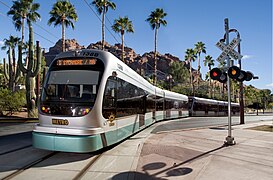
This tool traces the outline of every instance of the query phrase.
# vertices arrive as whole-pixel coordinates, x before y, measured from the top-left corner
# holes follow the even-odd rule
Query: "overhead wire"
[[[89,3],[85,0],[83,0],[92,12],[94,13],[101,23],[102,23],[102,20],[101,19],[93,9]],[[117,42],[118,43],[120,43],[117,39],[105,24],[105,27],[110,34]],[[106,18],[108,19],[107,16]],[[110,20],[109,21],[110,23]]]
[[[49,34],[53,37],[57,39],[60,39],[52,33],[48,31],[48,30],[44,28],[40,25],[34,22],[32,24],[36,25],[37,26]],[[84,0],[84,1],[89,8],[95,15],[99,20],[102,24],[102,20],[101,19],[97,14],[86,0]],[[33,32],[33,33],[45,40],[53,44],[56,44],[58,46],[56,43],[34,31]],[[115,36],[107,26],[105,24],[105,27],[110,34],[115,40],[118,43],[120,43]],[[0,1],[0,3],[4,5],[5,6],[10,9],[11,7],[5,3],[1,0]],[[14,23],[12,19],[0,12],[2,16],[6,17],[7,18]],[[110,24],[111,26],[112,24],[108,17],[105,14],[105,16],[107,20]],[[118,32],[119,37],[121,38],[120,34]],[[127,46],[127,45],[124,41],[125,46]],[[27,29],[28,29],[28,27],[24,27]],[[22,14],[17,13],[20,15]]]
[[[98,15],[93,9],[90,5],[86,0],[83,0],[95,15],[99,20],[102,24],[102,21],[100,17]],[[106,25],[105,26],[108,31],[118,43],[120,42],[116,39],[116,38],[108,28]],[[113,25],[107,16],[105,15],[106,18],[110,25]],[[146,64],[147,65],[153,68],[147,61]],[[128,47],[126,43],[124,41],[125,46],[127,46]],[[123,38],[119,35],[121,34],[118,34],[120,38]],[[160,71],[161,73],[166,74],[164,73]],[[157,71],[159,71],[158,69]]]
[[[57,39],[58,39],[60,38],[56,36],[52,33],[46,29],[44,28],[40,25],[35,22],[31,23],[37,26],[52,36]],[[5,6],[10,9],[11,7],[5,3],[0,0],[0,3],[4,5]],[[20,15],[20,14],[16,12],[16,13]]]
[[[101,19],[95,11],[86,0],[83,0],[95,15],[99,20],[102,24],[102,20]],[[105,26],[109,33],[113,36],[115,40],[119,43],[118,41],[112,33],[108,28],[106,25]],[[108,22],[112,27],[113,25],[107,16],[105,15],[106,18]],[[147,61],[146,64],[147,65],[153,68],[153,66],[151,66]],[[121,38],[122,38],[120,34],[118,32],[118,34],[121,40]],[[157,71],[162,73],[165,74],[164,72],[157,70]],[[128,47],[126,43],[124,41],[125,46],[127,46]]]
[[[54,44],[59,47],[62,47],[59,45],[47,38],[34,31],[33,32],[33,33],[45,40],[53,44],[54,46]],[[98,15],[93,9],[89,3],[85,0],[83,0],[89,8],[95,15],[99,20],[102,24],[102,21],[100,17]],[[57,39],[60,39],[52,33],[48,31],[48,30],[44,28],[40,25],[34,22],[32,23],[37,26],[52,36]],[[116,41],[118,43],[120,43],[115,36],[109,29],[105,24],[105,27],[110,34]],[[11,18],[4,14],[0,12],[0,15],[7,18],[12,22],[14,23],[14,22]],[[10,9],[11,7],[5,3],[1,0],[0,1],[0,3],[4,5],[5,6]],[[111,26],[113,25],[107,16],[105,15],[106,18],[108,22]],[[147,62],[146,61],[146,65],[151,66],[149,67],[153,67]],[[26,26],[25,27],[26,29],[30,29]],[[118,32],[118,34],[121,39],[121,36]],[[125,46],[127,46],[127,45],[124,41]],[[22,14],[17,13],[20,15]]]
[[[54,44],[56,43],[46,38],[38,33],[37,33],[33,31],[33,33],[47,41]],[[5,17],[9,19],[9,20],[13,22],[12,19],[8,18],[7,16],[0,12],[0,15]],[[24,28],[28,29],[30,28],[26,27]]]
[[[112,27],[113,25],[107,16],[106,14],[105,16],[108,22]],[[121,35],[118,33],[119,38],[122,39]],[[125,46],[127,46],[128,47],[126,43],[124,41]]]
[[[41,35],[33,30],[33,33],[38,36],[47,41],[53,44],[54,45],[59,46],[57,47],[62,47],[59,45],[47,38],[42,35]],[[53,36],[54,37],[59,40],[61,38],[59,38],[52,33],[47,30],[41,26],[34,22],[32,24],[36,25],[37,26],[48,33],[49,34]],[[9,19],[11,22],[16,23],[18,22],[14,22],[9,16],[5,15],[4,14],[0,12],[0,16],[1,15]],[[10,9],[11,7],[5,3],[1,0],[0,1],[0,3],[4,5],[5,6]],[[25,27],[26,29],[30,29],[26,26]],[[16,12],[18,14],[21,16],[22,15]]]

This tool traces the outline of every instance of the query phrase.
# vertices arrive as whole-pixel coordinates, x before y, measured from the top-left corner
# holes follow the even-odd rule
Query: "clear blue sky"
[[[158,50],[161,54],[170,53],[178,57],[183,61],[186,48],[193,48],[196,42],[201,41],[206,44],[207,55],[211,55],[215,59],[219,56],[221,52],[215,45],[224,35],[224,19],[229,17],[229,26],[238,30],[241,36],[241,51],[244,58],[242,61],[242,69],[252,71],[255,75],[259,76],[259,80],[253,80],[245,84],[251,84],[260,89],[272,89],[273,85],[272,64],[272,1],[270,0],[196,0],[192,1],[186,0],[112,0],[117,6],[116,11],[108,10],[107,17],[111,23],[120,16],[128,16],[132,22],[134,27],[135,33],[131,34],[125,34],[125,41],[126,45],[134,49],[137,53],[142,55],[145,52],[149,52],[154,50],[154,33],[147,22],[145,21],[150,13],[157,8],[163,8],[167,15],[165,19],[168,23],[166,27],[162,26],[159,30],[158,43]],[[80,45],[84,45],[86,47],[90,44],[101,40],[101,23],[94,13],[86,3],[91,3],[91,0],[70,0],[77,10],[79,20],[75,24],[75,30],[67,29],[66,34],[67,39],[76,39]],[[52,9],[52,5],[57,1],[53,0],[33,0],[41,5],[39,12],[41,15],[41,20],[34,25],[34,31],[41,36],[35,35],[35,40],[39,40],[42,46],[46,48],[52,47],[61,36],[61,27],[48,26],[47,23],[49,16],[48,12]],[[2,40],[10,35],[21,37],[20,32],[15,31],[14,26],[10,18],[5,15],[9,9],[2,2],[6,3],[9,6],[13,5],[11,0],[0,0],[0,25],[1,29],[0,38],[0,46],[2,46]],[[121,42],[120,36],[111,30],[111,25],[106,19],[106,26],[111,31],[115,38],[106,30],[106,41],[111,44]],[[6,56],[5,52],[0,50],[0,62],[2,62],[2,58]],[[207,71],[207,67],[204,67],[202,62],[201,70],[204,75]],[[197,69],[197,60],[192,66]],[[50,32],[50,34],[39,27],[39,25]],[[230,38],[236,37],[233,32]],[[205,54],[200,57],[204,59]],[[93,6],[90,7],[96,12]]]

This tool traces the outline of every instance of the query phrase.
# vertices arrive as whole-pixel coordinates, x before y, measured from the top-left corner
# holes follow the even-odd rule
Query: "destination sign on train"
[[[59,59],[61,60],[57,60],[57,64],[58,66],[62,66],[77,65],[95,65],[96,63],[96,59],[72,59],[74,60],[68,59],[70,60],[66,59]]]

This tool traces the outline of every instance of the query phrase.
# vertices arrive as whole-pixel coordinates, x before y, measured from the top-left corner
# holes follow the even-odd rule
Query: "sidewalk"
[[[175,128],[175,121],[165,121],[154,125],[137,134],[110,150],[104,153],[88,171],[82,179],[86,179],[137,180],[145,180],[154,179],[159,180],[172,179],[179,180],[183,179],[192,180],[220,180],[242,179],[251,180],[273,180],[273,132],[267,132],[247,129],[247,128],[262,125],[272,125],[273,121],[262,121],[255,123],[233,126],[232,135],[235,139],[236,145],[225,147],[223,145],[228,132],[226,127],[220,127],[184,130]],[[175,130],[169,130],[173,124]],[[158,131],[158,129],[164,130],[168,129],[168,131]]]
[[[149,179],[153,178],[158,179],[205,179],[210,180],[215,179],[250,179],[257,180],[255,179],[273,180],[273,132],[260,131],[247,129],[248,128],[263,125],[272,125],[273,121],[262,121],[257,123],[233,126],[232,135],[235,139],[236,145],[225,147],[223,144],[228,132],[226,127],[200,129],[162,132],[158,132],[149,136],[143,145],[140,155],[137,167],[137,173],[134,173],[134,179]]]

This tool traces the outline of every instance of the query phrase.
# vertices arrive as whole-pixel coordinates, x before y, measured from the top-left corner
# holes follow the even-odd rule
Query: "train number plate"
[[[52,119],[52,124],[57,125],[68,125],[69,123],[70,122],[66,119]]]

